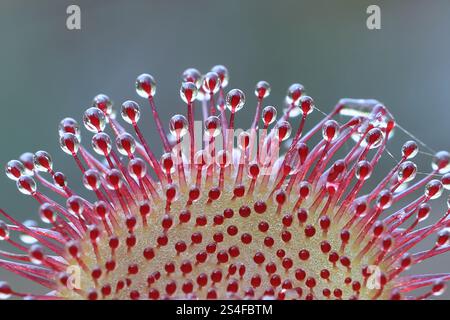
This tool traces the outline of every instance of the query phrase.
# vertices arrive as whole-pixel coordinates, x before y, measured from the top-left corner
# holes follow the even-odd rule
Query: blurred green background
[[[252,120],[254,107],[253,87],[258,80],[266,80],[272,84],[272,93],[266,103],[280,106],[287,87],[294,82],[302,82],[321,110],[328,112],[338,99],[345,97],[377,98],[385,103],[400,123],[434,149],[450,149],[450,88],[450,4],[448,0],[418,1],[315,0],[303,1],[234,0],[220,1],[193,0],[149,1],[88,0],[84,1],[48,0],[0,0],[0,163],[5,164],[25,151],[48,150],[53,156],[56,168],[69,175],[71,187],[83,194],[79,175],[71,158],[61,152],[58,145],[57,126],[62,117],[71,116],[80,121],[82,113],[91,103],[92,97],[100,92],[108,94],[118,104],[127,99],[135,99],[145,105],[142,123],[148,138],[157,150],[159,146],[147,106],[134,92],[134,80],[139,73],[148,72],[156,78],[158,84],[156,100],[162,118],[166,123],[172,114],[186,112],[178,94],[181,72],[190,66],[206,72],[215,64],[224,64],[230,69],[230,88],[239,87],[248,94],[247,106],[239,115],[238,124],[243,126]],[[0,206],[22,220],[37,216],[37,204],[30,198],[18,193],[13,183],[4,176],[0,178]],[[80,5],[82,13],[82,31],[66,30],[66,7],[71,4]],[[371,3],[381,6],[381,30],[369,31],[366,26],[366,9]],[[423,272],[448,272],[450,259],[448,255],[420,265],[416,270]],[[27,284],[0,269],[0,279],[8,279],[19,289],[30,288]],[[398,156],[400,146],[407,136],[399,134],[389,149]],[[418,158],[419,169],[429,173],[429,157]],[[435,206],[437,216],[444,211],[443,202]],[[89,134],[83,129],[85,144],[89,144]],[[393,165],[393,160],[387,157],[386,164]],[[448,291],[442,298],[450,297]]]

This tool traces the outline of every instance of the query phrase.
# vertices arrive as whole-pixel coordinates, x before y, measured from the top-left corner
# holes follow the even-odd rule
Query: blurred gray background
[[[185,113],[185,108],[179,97],[180,74],[188,67],[195,67],[205,73],[215,64],[225,64],[231,75],[229,88],[238,87],[248,93],[247,106],[239,114],[238,125],[247,125],[253,116],[255,101],[252,90],[257,80],[268,80],[272,86],[272,93],[265,103],[280,106],[287,87],[294,82],[302,82],[321,110],[328,112],[339,98],[346,97],[377,98],[385,103],[401,124],[434,149],[450,149],[449,105],[450,55],[450,4],[448,0],[418,1],[315,0],[303,1],[234,0],[220,1],[193,0],[189,1],[136,1],[101,0],[91,1],[41,0],[0,0],[0,163],[4,164],[26,151],[48,150],[54,157],[55,167],[69,175],[71,187],[85,195],[73,160],[60,150],[58,144],[57,126],[62,117],[71,116],[80,121],[82,113],[91,103],[92,97],[98,93],[108,94],[118,105],[126,99],[135,99],[143,104],[142,127],[156,150],[159,146],[147,105],[134,91],[134,80],[139,73],[148,72],[156,78],[158,84],[156,102],[165,124],[173,113]],[[37,205],[34,200],[19,193],[13,182],[2,176],[0,180],[0,206],[20,219],[37,218]],[[66,30],[66,7],[71,4],[80,5],[82,12],[82,31]],[[450,254],[421,265],[414,270],[422,272],[450,272]],[[381,6],[381,30],[371,31],[366,28],[366,9],[371,3]],[[0,279],[8,279],[20,290],[30,290],[30,285],[0,269]],[[408,137],[399,133],[390,146],[392,153],[398,156],[400,146]],[[429,172],[430,158],[420,156],[417,160],[421,172]],[[444,211],[442,202],[435,205],[437,217]],[[89,144],[89,134],[83,129],[84,143]],[[391,166],[394,160],[387,157],[384,162]],[[448,292],[442,298],[450,297]]]

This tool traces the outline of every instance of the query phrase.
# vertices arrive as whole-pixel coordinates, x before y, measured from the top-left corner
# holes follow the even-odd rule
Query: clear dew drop
[[[93,107],[91,107],[85,111],[83,118],[83,122],[86,129],[94,133],[97,133],[103,131],[106,125],[106,119],[104,114],[100,109]]]
[[[369,146],[370,149],[375,149],[379,147],[380,147],[383,142],[384,136],[384,134],[381,129],[377,128],[372,128],[367,134],[361,145],[363,147]],[[360,139],[356,140],[359,141],[359,140]]]
[[[80,146],[80,142],[78,138],[75,134],[69,133],[65,133],[60,136],[59,143],[62,150],[66,153],[70,155],[75,154],[78,152]]]
[[[165,173],[169,173],[172,174],[176,171],[175,170],[176,157],[174,157],[173,158],[172,153],[167,152],[169,153],[164,153],[161,157],[160,162],[162,169]]]
[[[180,88],[180,96],[184,102],[188,104],[193,102],[196,98],[198,93],[198,90],[195,84],[191,82],[183,82]]]
[[[24,152],[19,158],[19,159],[22,163],[24,165],[25,171],[25,175],[33,176],[34,174],[34,154],[30,152]]]
[[[121,109],[121,115],[124,121],[125,121],[130,124],[133,124],[138,122],[140,118],[140,108],[138,104],[134,101],[130,100],[123,102]]]
[[[242,109],[245,103],[245,94],[239,89],[231,89],[226,96],[226,105],[228,109],[232,112],[236,112]]]
[[[334,140],[338,137],[340,129],[339,125],[336,121],[332,120],[327,120],[324,124],[322,128],[322,135],[324,140],[330,142]]]
[[[277,133],[277,137],[280,141],[284,141],[288,139],[290,137],[292,130],[291,124],[289,122],[285,121],[281,121],[277,123],[274,129]]]
[[[404,144],[402,147],[402,156],[407,159],[411,159],[415,157],[419,151],[417,143],[414,141],[410,140],[405,143]]]
[[[340,100],[338,104],[342,106],[339,112],[340,115],[345,116],[351,117],[360,116],[367,118],[371,113],[374,107],[380,103],[378,100],[372,99],[356,99],[346,98]]]
[[[245,131],[243,132],[241,132],[238,137],[238,148],[241,150],[245,150],[249,147],[250,143],[251,136],[249,132]]]
[[[219,75],[215,72],[209,72],[203,77],[202,86],[204,92],[210,94],[214,94],[218,92],[220,88],[220,80]]]
[[[399,168],[397,174],[398,178],[402,183],[406,183],[412,181],[416,176],[417,171],[417,167],[416,164],[410,161],[405,161],[407,162],[402,163]]]
[[[17,181],[17,187],[19,191],[23,194],[27,195],[31,195],[35,193],[36,189],[36,183],[34,179],[32,177],[28,176],[21,176]]]
[[[315,104],[313,99],[309,96],[303,96],[300,98],[299,105],[300,106],[298,106],[301,112],[304,116],[308,115],[312,113],[315,107]]]
[[[87,190],[97,190],[100,188],[102,180],[100,173],[97,170],[93,169],[88,169],[83,175],[83,184]]]
[[[53,162],[51,157],[49,153],[45,151],[37,151],[34,155],[34,163],[35,169],[42,172],[46,172],[53,169]]]
[[[8,283],[4,282],[5,281],[0,281],[0,300],[4,300],[8,299],[12,296],[12,292],[11,288]]]
[[[188,122],[186,118],[182,115],[174,115],[170,120],[169,125],[169,129],[171,133],[174,137],[180,138],[182,137],[187,133],[188,129]]]
[[[108,134],[101,132],[103,133],[98,133],[93,136],[92,139],[92,146],[95,152],[100,155],[105,156],[109,155],[111,151],[112,147],[111,139],[110,138]]]
[[[229,74],[228,70],[225,66],[221,65],[216,65],[210,70],[213,72],[217,73],[219,77],[222,88],[228,87],[227,86],[229,82]]]
[[[382,190],[378,196],[376,201],[376,205],[379,209],[384,210],[389,209],[392,204],[393,200],[393,196],[391,192],[388,190]]]
[[[277,116],[277,111],[275,107],[271,106],[267,106],[263,109],[262,114],[262,119],[265,125],[267,126],[271,124],[276,120]]]
[[[66,200],[66,206],[69,212],[74,215],[78,216],[82,214],[84,211],[84,203],[82,198],[78,196],[75,195],[70,197]]]
[[[435,155],[432,161],[432,169],[437,171],[438,173],[443,174],[448,173],[450,170],[450,154],[446,151],[440,151],[435,154]]]
[[[0,220],[0,241],[4,241],[9,239],[9,236],[10,234],[8,225],[4,222]]]
[[[294,83],[288,88],[286,96],[286,102],[289,104],[297,104],[300,98],[304,93],[305,90],[303,85],[302,85],[298,83]]]
[[[217,137],[221,132],[221,126],[220,119],[216,116],[211,116],[207,118],[204,123],[205,129],[205,134],[211,137]]]
[[[139,75],[136,80],[135,85],[137,94],[143,98],[147,99],[154,96],[156,92],[156,83],[154,79],[151,75],[145,73],[140,75]]]
[[[38,240],[31,236],[27,234],[23,233],[21,233],[19,237],[21,241],[25,244],[34,244],[38,242]],[[23,222],[23,225],[28,228],[33,228],[38,227],[38,223],[36,221],[32,220],[27,220]]]
[[[443,186],[446,190],[450,190],[450,173],[446,173],[448,174],[444,174],[444,175],[441,179],[441,181],[443,185]]]
[[[254,93],[257,98],[261,99],[265,98],[269,96],[271,91],[271,87],[269,83],[265,81],[259,81],[256,85]]]
[[[288,115],[289,118],[295,118],[302,114],[301,110],[297,103],[291,104],[293,103],[288,101],[290,101],[286,96],[283,103],[284,104],[283,111],[284,114]]]
[[[365,160],[359,161],[356,167],[355,175],[358,180],[365,181],[369,179],[371,175],[372,171],[372,166],[369,161]]]
[[[117,150],[118,150],[121,155],[127,156],[130,154],[134,154],[136,147],[136,142],[134,138],[128,133],[124,132],[117,136],[116,141]]]
[[[198,90],[199,88],[200,90],[202,83],[202,76],[200,72],[197,69],[193,68],[189,68],[185,70],[182,75],[182,82],[191,82],[195,84]]]
[[[25,172],[25,168],[21,161],[15,160],[11,160],[6,164],[5,168],[5,172],[8,178],[14,181],[17,181]]]
[[[56,221],[56,213],[53,207],[48,203],[44,203],[40,206],[39,211],[39,215],[41,220],[45,223],[50,224]]]
[[[65,118],[59,122],[58,131],[60,137],[66,133],[71,133],[77,136],[77,137],[80,141],[81,135],[80,128],[77,121],[72,118]]]
[[[438,180],[431,180],[425,187],[425,196],[426,196],[430,199],[438,199],[442,194],[444,189],[442,183]]]
[[[99,109],[105,113],[105,115],[110,115],[112,112],[112,108],[113,104],[111,100],[107,95],[103,94],[97,94],[93,99],[93,104],[92,102],[93,107],[95,107]]]
[[[146,176],[147,172],[147,167],[145,163],[142,159],[138,158],[131,159],[128,165],[128,170],[130,174],[130,176],[137,180],[141,180],[142,179]]]

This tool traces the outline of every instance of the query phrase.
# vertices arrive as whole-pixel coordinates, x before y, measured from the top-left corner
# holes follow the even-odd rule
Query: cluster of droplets
[[[19,253],[0,252],[0,266],[52,290],[52,298],[124,298],[135,299],[182,298],[203,299],[225,298],[328,299],[425,298],[442,293],[450,274],[401,276],[402,272],[414,265],[449,250],[449,209],[437,222],[418,229],[418,225],[427,219],[431,211],[429,201],[439,198],[450,185],[450,154],[444,151],[437,152],[432,161],[432,172],[409,187],[419,172],[412,159],[420,152],[417,143],[409,140],[402,147],[400,161],[368,194],[361,194],[363,186],[371,177],[396,124],[386,107],[374,100],[342,99],[328,115],[309,131],[305,130],[306,119],[317,108],[301,84],[293,84],[288,88],[281,117],[274,106],[262,106],[272,89],[266,81],[259,81],[253,91],[257,101],[254,119],[249,129],[239,134],[234,148],[235,115],[246,105],[246,95],[238,89],[225,90],[229,83],[228,70],[219,64],[203,75],[193,67],[183,72],[179,95],[187,107],[186,115],[176,113],[165,126],[159,117],[154,99],[156,92],[156,81],[149,73],[138,76],[135,84],[137,94],[148,102],[163,149],[161,157],[154,154],[140,129],[141,108],[137,102],[129,100],[121,104],[120,117],[134,129],[134,135],[127,132],[117,120],[111,99],[103,94],[98,94],[83,115],[83,126],[93,134],[90,147],[103,161],[98,160],[81,142],[81,126],[72,118],[64,118],[58,127],[60,148],[73,158],[82,175],[82,184],[97,197],[93,203],[83,198],[70,188],[64,173],[55,170],[50,154],[44,151],[24,154],[6,165],[6,175],[16,182],[19,191],[36,199],[39,204],[39,218],[50,227],[41,229],[35,221],[21,223],[1,209],[1,213],[9,222],[0,221],[0,240],[7,241],[18,249]],[[200,150],[195,150],[194,111],[195,107],[202,107],[204,131]],[[14,296],[41,299],[50,297],[16,292],[5,282],[0,282],[0,298]],[[382,217],[393,205],[421,188],[425,191],[399,210]],[[437,237],[434,247],[424,252],[408,252],[431,234]],[[65,199],[65,207],[36,189],[38,183]],[[333,155],[351,140],[355,141],[344,157],[333,162]],[[67,269],[76,266],[80,271],[80,284],[73,285]],[[10,237],[10,230],[21,233],[21,240],[30,246],[25,248]],[[426,293],[416,296],[405,296],[409,291],[430,287]],[[318,132],[322,141],[311,146],[310,138]],[[283,142],[290,142],[284,154],[276,154]],[[342,125],[335,118],[336,114],[350,118]],[[190,141],[188,150],[181,149],[180,142],[185,139]],[[223,143],[219,148],[215,143],[222,135]],[[257,142],[257,129],[261,136]]]

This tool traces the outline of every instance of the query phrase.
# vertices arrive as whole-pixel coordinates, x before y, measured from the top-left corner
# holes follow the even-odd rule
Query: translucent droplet
[[[45,203],[41,205],[39,209],[39,215],[41,219],[44,223],[50,224],[56,221],[56,213],[53,207],[48,203]]]
[[[65,133],[60,136],[60,146],[62,150],[66,153],[71,155],[76,154],[77,154],[78,150],[79,150],[80,142],[76,135],[71,133]]]
[[[432,180],[426,185],[425,190],[425,196],[426,196],[430,199],[436,199],[440,197],[442,195],[443,191],[443,187],[442,183],[438,180]]]
[[[432,168],[433,170],[437,170],[438,173],[443,174],[448,173],[450,170],[450,154],[446,151],[440,151],[435,154],[435,155],[432,161]]]
[[[77,136],[77,137],[80,141],[81,134],[80,133],[80,128],[76,120],[75,120],[71,118],[64,118],[60,123],[58,127],[58,131],[60,136],[61,136],[66,133],[71,133]]]
[[[410,161],[405,161],[407,162],[402,163],[399,168],[398,171],[398,179],[403,183],[411,181],[415,178],[417,171],[417,167],[414,163]]]
[[[218,117],[214,116],[209,116],[205,121],[205,134],[211,137],[217,137],[221,132],[221,127],[220,120]]]
[[[354,99],[347,98],[339,100],[339,103],[342,107],[339,112],[340,115],[352,117],[359,116],[366,118],[370,115],[374,107],[380,103],[379,101],[372,99]]]
[[[256,92],[254,92],[257,98],[261,99],[265,98],[269,96],[271,91],[271,88],[269,83],[265,81],[260,81],[256,84],[255,91]]]
[[[358,162],[355,173],[355,175],[358,180],[364,181],[369,179],[371,175],[372,171],[372,167],[369,161],[365,160],[361,160],[363,161]]]
[[[111,140],[108,134],[101,132],[103,133],[98,133],[93,136],[92,141],[92,146],[95,152],[100,155],[106,156],[110,154],[111,150]]]
[[[308,115],[312,113],[314,109],[315,106],[314,101],[310,96],[302,96],[299,101],[299,107],[303,115]]]
[[[359,217],[363,217],[367,215],[368,209],[367,199],[364,197],[360,197],[353,202],[353,206],[355,211],[355,214]]]
[[[277,111],[275,107],[271,106],[267,106],[263,109],[262,114],[262,119],[265,125],[267,126],[274,122],[276,119],[277,115]]]
[[[241,90],[237,89],[231,89],[226,96],[226,105],[228,109],[232,112],[236,112],[242,109],[245,103],[245,95]]]
[[[238,137],[238,148],[241,150],[245,150],[249,147],[250,141],[251,136],[249,132],[245,131],[243,132],[241,132]]]
[[[175,161],[173,157],[172,158],[172,153],[164,153],[161,157],[160,163],[161,163],[162,168],[165,173],[169,173],[171,174],[175,172]]]
[[[83,178],[83,184],[85,188],[92,191],[93,190],[97,190],[100,188],[102,179],[100,174],[97,170],[93,169],[89,169],[84,173]]]
[[[191,82],[195,84],[198,90],[199,88],[200,90],[202,83],[202,76],[200,72],[197,69],[193,68],[189,68],[185,70],[182,75],[182,82]]]
[[[87,130],[88,130],[94,133],[102,132],[104,129],[106,125],[106,119],[104,114],[100,109],[93,107],[91,107],[85,111],[83,118],[83,122]]]
[[[120,171],[116,169],[113,169],[109,171],[106,176],[107,184],[108,188],[112,190],[118,190],[122,187],[123,183],[122,175]]]
[[[430,205],[426,203],[421,203],[417,209],[417,215],[418,219],[420,222],[423,221],[428,218],[429,215],[431,211],[431,209]]]
[[[24,166],[25,170],[25,174],[30,176],[34,175],[34,154],[33,154],[30,152],[24,152],[19,158],[19,159],[22,163]]]
[[[141,98],[146,98],[146,99],[155,95],[156,91],[156,83],[154,79],[151,75],[147,74],[142,74],[137,77],[135,85],[136,87],[136,91]]]
[[[95,107],[99,109],[105,113],[105,115],[110,115],[112,111],[112,108],[113,104],[111,100],[107,95],[103,94],[97,94],[93,99],[93,107]]]
[[[55,172],[53,176],[54,183],[60,187],[63,188],[67,186],[67,180],[64,174],[60,172]]]
[[[296,104],[299,100],[301,96],[302,96],[304,92],[304,86],[298,83],[293,83],[288,89],[286,97],[289,104]]]
[[[283,103],[284,103],[283,112],[285,114],[290,118],[295,118],[299,116],[302,112],[298,105],[299,105],[298,101],[297,99],[297,103],[294,104],[290,103],[288,98],[286,96]]]
[[[203,78],[202,87],[205,93],[213,94],[217,93],[220,88],[220,80],[218,74],[214,72],[208,72]]]
[[[286,121],[282,121],[277,123],[274,129],[277,134],[277,138],[280,140],[278,141],[283,141],[287,140],[290,136],[292,129],[290,123]]]
[[[217,165],[220,167],[226,167],[230,165],[231,161],[231,157],[229,152],[224,150],[219,150],[217,153],[215,160]]]
[[[441,183],[442,181],[443,186],[446,190],[450,190],[450,173],[445,174],[441,179]]]
[[[192,102],[196,99],[198,91],[198,90],[195,84],[191,82],[183,82],[180,89],[180,96],[184,102],[188,104]]]
[[[139,105],[135,102],[130,100],[123,102],[121,109],[121,115],[122,117],[127,123],[134,124],[138,122],[140,118],[140,109]]]
[[[432,290],[432,294],[435,296],[439,296],[443,294],[445,292],[446,286],[445,282],[444,282],[441,280],[436,280],[434,284],[433,285]]]
[[[94,205],[94,210],[97,215],[102,219],[104,219],[109,215],[109,211],[108,206],[105,201],[96,201]]]
[[[116,145],[119,152],[123,155],[128,156],[134,154],[136,147],[136,142],[134,138],[129,134],[125,132],[119,135],[116,139]]]
[[[66,204],[68,210],[71,214],[79,216],[84,212],[84,203],[82,198],[78,196],[72,196],[67,199]]]
[[[211,71],[217,73],[219,77],[222,88],[228,87],[227,86],[229,82],[229,73],[226,67],[222,65],[217,65],[213,67]]]
[[[37,151],[34,156],[34,161],[35,169],[42,172],[46,172],[52,170],[53,164],[52,159],[49,153],[45,151]]]
[[[25,233],[21,233],[19,237],[22,242],[26,244],[33,244],[37,243],[38,240],[31,236]],[[33,228],[38,227],[38,225],[36,221],[32,220],[27,220],[23,222],[23,225],[28,228]]]
[[[322,135],[324,140],[330,142],[334,140],[338,137],[340,129],[339,125],[336,121],[332,120],[327,120],[324,124],[322,128]]]
[[[186,118],[182,115],[174,115],[171,119],[169,125],[169,129],[172,135],[178,138],[182,137],[187,133],[188,129],[188,122]]]
[[[415,157],[417,155],[418,151],[418,146],[416,142],[414,141],[407,141],[402,147],[402,156],[407,159],[411,159]]]
[[[130,160],[130,161],[128,165],[128,169],[131,176],[136,179],[139,180],[145,177],[147,172],[147,168],[145,163],[142,159],[138,158],[137,158]]]
[[[5,167],[5,172],[8,178],[14,181],[17,181],[25,172],[25,168],[21,161],[15,160],[10,160]]]
[[[36,244],[34,245],[32,245],[29,249],[29,254],[30,260],[33,264],[40,265],[41,265],[44,258],[45,257],[43,248],[40,245]]]
[[[17,181],[17,187],[20,192],[26,195],[31,195],[35,193],[36,189],[36,183],[32,177],[28,176],[21,176]]]
[[[379,209],[384,210],[388,209],[392,204],[393,198],[393,197],[391,192],[387,190],[382,190],[378,196],[376,203],[376,205]]]
[[[368,132],[364,141],[365,143],[360,145],[364,147],[368,145],[370,149],[374,149],[380,147],[383,142],[384,137],[384,133],[378,128],[373,128]]]
[[[4,282],[5,281],[0,281],[0,300],[4,300],[9,299],[12,295],[12,290],[8,283]]]
[[[9,228],[6,223],[0,220],[0,241],[8,240],[9,238]]]

